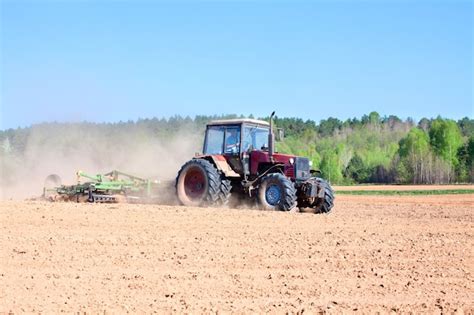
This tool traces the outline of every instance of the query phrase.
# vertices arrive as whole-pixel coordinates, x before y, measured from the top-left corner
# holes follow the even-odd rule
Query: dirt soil
[[[229,209],[209,209],[151,205],[50,203],[30,201],[0,203],[1,226],[0,237],[0,312],[35,312],[56,313],[63,312],[114,313],[134,312],[287,312],[371,312],[474,313],[474,214],[474,195],[397,197],[340,195],[334,210],[330,215],[321,215]]]

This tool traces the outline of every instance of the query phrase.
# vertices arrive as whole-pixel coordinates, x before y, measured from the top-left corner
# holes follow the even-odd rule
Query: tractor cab
[[[260,120],[250,119],[234,119],[230,120],[219,120],[209,123],[207,127],[203,150],[204,155],[239,155],[245,152],[249,153],[253,150],[268,150],[269,128],[270,128],[269,123]]]
[[[268,122],[254,119],[231,119],[229,120],[219,120],[213,121],[207,125],[203,151],[203,156],[211,156],[216,160],[226,161],[229,165],[231,169],[228,173],[229,176],[245,176],[250,174],[250,167],[249,158],[252,151],[264,151],[268,152],[269,146],[270,125]]]
[[[310,177],[310,163],[309,159],[288,154],[276,153],[274,147],[274,135],[272,131],[272,124],[265,121],[250,119],[235,119],[231,120],[222,120],[210,122],[207,126],[202,156],[213,160],[213,163],[217,165],[218,169],[224,172],[227,177],[236,177],[245,180],[251,180],[269,171],[269,169],[283,173],[293,180],[305,180]]]

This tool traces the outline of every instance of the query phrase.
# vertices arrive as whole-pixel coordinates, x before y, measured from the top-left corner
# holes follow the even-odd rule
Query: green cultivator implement
[[[160,195],[160,188],[163,188],[159,181],[155,180],[145,179],[115,170],[105,174],[91,175],[81,171],[77,171],[77,184],[73,185],[62,185],[60,177],[54,174],[50,175],[46,178],[43,193],[43,197],[52,201],[65,201],[88,202],[110,203],[121,202],[155,202]]]

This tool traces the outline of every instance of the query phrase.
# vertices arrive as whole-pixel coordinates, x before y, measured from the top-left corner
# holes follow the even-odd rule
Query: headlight
[[[289,161],[289,162],[292,166],[294,163],[294,158],[290,158]]]
[[[313,165],[313,161],[310,160],[309,162],[309,166],[312,167]]]

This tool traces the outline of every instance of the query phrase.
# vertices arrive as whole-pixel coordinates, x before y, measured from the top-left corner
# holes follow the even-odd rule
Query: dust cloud
[[[77,180],[75,175],[78,169],[90,174],[105,173],[115,169],[141,177],[166,181],[174,180],[181,165],[202,148],[203,130],[172,130],[160,131],[135,125],[125,128],[120,128],[115,125],[107,125],[83,124],[45,124],[33,126],[15,150],[6,150],[5,144],[0,151],[0,199],[20,199],[41,196],[45,178],[52,173],[60,176],[63,184],[74,184]]]

